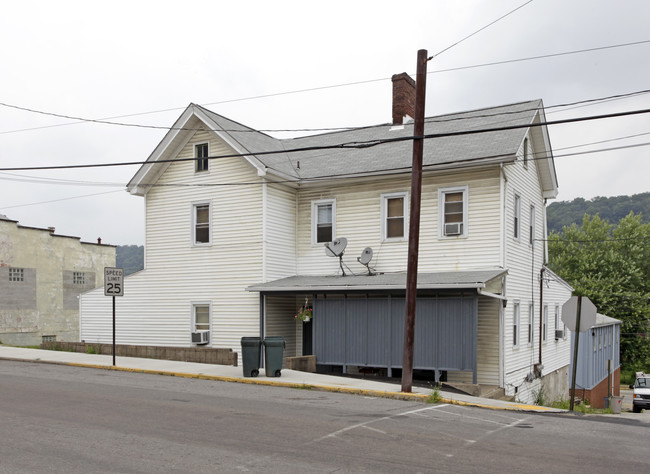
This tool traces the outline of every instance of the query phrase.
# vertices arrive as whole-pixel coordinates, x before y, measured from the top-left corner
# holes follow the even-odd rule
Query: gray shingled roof
[[[388,172],[392,170],[410,167],[412,158],[412,141],[403,141],[356,149],[352,148],[308,151],[255,156],[271,172],[308,179],[315,177],[346,174],[360,174]],[[387,124],[291,139],[277,139],[228,119],[197,105],[192,106],[199,108],[224,130],[244,150],[254,152],[337,145],[344,143],[377,141],[388,138],[413,136],[413,124],[407,124],[402,129],[392,130],[391,124]],[[480,158],[479,162],[505,162],[514,160],[526,132],[526,128],[431,139],[425,140],[423,166],[448,165],[457,164],[464,160]],[[437,134],[532,123],[539,110],[543,107],[541,99],[514,104],[434,117],[426,118],[425,134]],[[300,170],[296,171],[296,161],[300,161]]]
[[[245,290],[256,292],[293,292],[302,291],[315,292],[340,290],[345,291],[392,290],[404,290],[406,286],[406,273],[387,273],[377,275],[331,276],[294,276],[273,281],[250,286]],[[479,270],[450,272],[424,273],[418,274],[418,289],[473,289],[484,288],[488,282],[505,274],[508,270],[502,269]]]

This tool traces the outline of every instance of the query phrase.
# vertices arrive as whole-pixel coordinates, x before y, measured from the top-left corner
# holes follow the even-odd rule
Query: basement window
[[[9,268],[9,281],[14,282],[23,282],[24,280],[24,269],[20,268]]]
[[[73,272],[73,284],[78,285],[84,285],[85,283],[85,273],[83,272]]]
[[[43,335],[42,337],[42,341],[43,343],[50,342],[55,342],[56,340],[56,335]]]

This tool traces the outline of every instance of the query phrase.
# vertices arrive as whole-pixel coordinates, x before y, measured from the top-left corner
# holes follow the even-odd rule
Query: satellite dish
[[[325,244],[325,252],[327,256],[334,257],[341,257],[343,254],[347,245],[347,239],[344,237],[340,237],[331,242]]]
[[[361,256],[357,258],[358,262],[365,266],[367,266],[366,267],[368,271],[368,275],[372,275],[374,274],[370,269],[369,264],[373,256],[373,251],[370,247],[366,247],[362,252]]]
[[[373,251],[370,247],[366,247],[362,252],[361,256],[356,259],[363,265],[368,265],[370,262],[373,256]]]

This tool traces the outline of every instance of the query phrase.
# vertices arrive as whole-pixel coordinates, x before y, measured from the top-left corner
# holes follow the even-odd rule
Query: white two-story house
[[[401,368],[407,252],[413,125],[401,121],[408,115],[415,83],[406,74],[394,75],[393,123],[291,139],[276,139],[191,103],[127,186],[130,193],[145,198],[145,269],[125,279],[125,296],[117,301],[117,344],[188,346],[198,343],[240,350],[241,336],[283,336],[287,343],[284,356],[315,355],[318,365],[343,371],[369,366],[395,376]],[[543,386],[546,399],[567,396],[570,347],[560,320],[561,305],[569,298],[571,288],[546,267],[546,201],[557,195],[557,179],[541,99],[426,119],[424,147],[414,369],[433,372],[437,379],[499,386],[522,401],[532,401]],[[80,335],[87,342],[111,342],[110,300],[99,289],[82,295]],[[326,255],[325,244],[347,238],[347,245],[341,258]],[[313,308],[313,320],[305,324],[293,317],[305,303]],[[369,255],[368,247],[373,251],[366,267],[356,258]]]

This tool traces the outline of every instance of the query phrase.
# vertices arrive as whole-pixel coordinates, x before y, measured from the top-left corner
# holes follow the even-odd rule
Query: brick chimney
[[[393,125],[402,125],[404,122],[404,117],[408,116],[412,118],[415,116],[414,107],[415,109],[415,95],[416,85],[414,80],[406,73],[392,75],[393,89],[393,105],[392,109]]]

